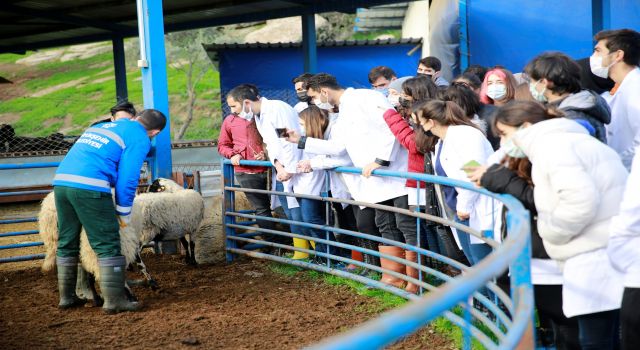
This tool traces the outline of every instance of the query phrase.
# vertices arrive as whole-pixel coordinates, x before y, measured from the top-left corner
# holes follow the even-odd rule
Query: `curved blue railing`
[[[534,348],[533,318],[533,291],[530,278],[530,224],[528,211],[511,196],[492,193],[468,183],[431,175],[375,170],[372,175],[403,178],[466,189],[496,199],[508,209],[506,221],[508,236],[501,242],[494,240],[492,231],[479,232],[457,223],[423,213],[375,204],[330,198],[325,191],[319,196],[240,188],[234,184],[234,168],[226,158],[222,163],[224,190],[223,215],[227,246],[227,257],[230,262],[238,254],[275,261],[328,273],[347,278],[390,292],[410,300],[408,304],[389,312],[350,331],[330,338],[310,347],[310,349],[365,349],[381,348],[417,331],[437,317],[445,317],[463,330],[463,348],[470,349],[473,338],[489,349]],[[276,218],[259,217],[249,211],[235,211],[235,192],[275,194],[319,200],[326,203],[328,209],[332,202],[360,205],[416,217],[420,230],[420,220],[430,220],[453,227],[458,231],[477,236],[493,248],[493,252],[473,267],[468,267],[452,259],[418,247],[374,236],[330,226],[328,220],[325,226]],[[417,279],[356,260],[307,249],[255,239],[262,232],[293,238],[299,238],[348,249],[398,262],[422,271]],[[377,251],[329,240],[328,232],[372,240],[385,245],[393,245],[418,253],[418,261],[414,262],[384,254]],[[387,274],[421,286],[421,295],[415,295],[373,279],[333,268],[333,263],[338,261]],[[257,219],[318,229],[327,233],[326,239],[319,239],[283,231],[264,229],[253,226]],[[327,258],[327,265],[321,265],[260,252],[256,249],[267,246],[313,254]],[[421,257],[434,259],[461,271],[461,275],[454,278],[428,266],[423,266]],[[503,292],[494,281],[508,269],[510,273],[510,296]],[[424,273],[447,283],[437,286],[431,285],[422,279]],[[341,167],[331,170],[342,173],[361,174],[360,168]],[[243,166],[272,166],[268,161],[240,161]],[[486,308],[484,312],[474,307],[474,300]],[[461,307],[462,317],[451,310],[456,307]],[[246,244],[239,249],[238,242]]]

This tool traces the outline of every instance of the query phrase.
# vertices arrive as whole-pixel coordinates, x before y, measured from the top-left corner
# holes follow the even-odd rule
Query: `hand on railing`
[[[236,154],[230,158],[231,162],[234,166],[238,166],[240,163],[240,159],[241,161],[242,157],[240,154]]]
[[[372,174],[373,171],[381,167],[381,165],[375,162],[373,162],[363,167],[362,172],[362,176],[369,178]]]

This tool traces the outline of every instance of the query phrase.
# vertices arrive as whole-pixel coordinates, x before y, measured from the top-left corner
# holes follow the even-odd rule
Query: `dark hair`
[[[302,82],[303,84],[303,88],[307,89],[306,88],[306,86],[309,80],[313,75],[312,73],[304,73],[292,79],[292,83],[295,84],[299,82]]]
[[[436,97],[437,88],[435,84],[431,79],[426,76],[418,76],[410,78],[403,82],[402,87],[403,93],[409,96],[413,99],[413,103],[421,102],[426,101],[432,99]]]
[[[161,111],[154,109],[145,109],[138,114],[138,121],[144,126],[147,131],[156,130],[164,130],[167,121],[165,115]]]
[[[111,115],[115,117],[115,114],[120,111],[125,111],[131,115],[131,116],[135,116],[137,112],[136,111],[134,106],[129,101],[125,100],[119,102],[114,106],[110,109],[110,111]]]
[[[485,76],[489,69],[480,65],[475,64],[469,66],[464,70],[463,75],[468,74],[472,74],[476,76],[481,83],[484,80]]]
[[[471,88],[475,89],[479,89],[481,86],[482,82],[477,75],[476,75],[472,73],[466,72],[456,77],[452,80],[451,85],[466,85],[465,83],[461,83],[461,79],[469,83],[468,84]]]
[[[242,84],[235,87],[227,93],[227,98],[231,97],[234,101],[241,102],[245,100],[258,101],[260,97],[258,89],[255,85],[249,84]]]
[[[299,113],[299,118],[304,120],[305,126],[305,135],[308,137],[320,139],[324,139],[324,134],[329,124],[328,111],[322,109],[314,105],[310,105]]]
[[[539,55],[529,62],[525,68],[525,73],[532,79],[538,81],[545,78],[550,84],[546,87],[555,94],[576,93],[581,90],[580,79],[580,66],[568,56],[559,52],[548,52]]]
[[[396,77],[396,73],[390,68],[386,66],[379,66],[372,68],[369,72],[368,77],[369,83],[373,84],[376,80],[382,77],[387,78],[385,79],[390,80],[395,77]]]
[[[495,112],[492,127],[494,134],[498,135],[500,134],[497,128],[498,121],[502,124],[515,127],[520,127],[526,122],[533,124],[546,120],[559,117],[563,117],[564,115],[561,111],[553,107],[547,107],[535,101],[510,101]]]
[[[525,82],[525,83],[520,84],[516,87],[513,100],[518,101],[535,101],[535,100],[531,94],[529,83]]]
[[[614,52],[620,50],[624,52],[623,61],[627,64],[633,66],[640,66],[640,33],[630,29],[620,29],[618,30],[605,30],[600,32],[595,35],[595,40],[599,41],[606,40],[605,45],[610,52]]]
[[[336,79],[333,75],[326,73],[319,73],[314,75],[308,80],[307,85],[307,89],[311,89],[319,92],[321,88],[328,88],[334,90],[338,90],[342,88],[338,83]]]
[[[453,102],[449,101],[433,100],[418,104],[414,108],[414,112],[418,120],[423,119],[431,119],[437,122],[438,124],[447,126],[456,125],[465,125],[470,126],[479,130],[477,126],[470,121],[465,117],[464,112],[460,107]],[[439,138],[433,136],[422,138],[422,140],[415,138],[418,149],[430,152],[434,150]],[[416,132],[421,132],[421,130],[417,130]]]
[[[440,60],[436,57],[432,56],[428,56],[423,58],[419,60],[419,64],[421,64],[429,68],[433,69],[437,72],[441,70],[442,65]]]
[[[478,95],[469,88],[465,86],[459,85],[451,85],[444,91],[442,99],[445,101],[450,101],[456,103],[460,107],[461,107],[465,114],[468,118],[472,119],[475,114],[477,114],[480,109],[481,105]]]

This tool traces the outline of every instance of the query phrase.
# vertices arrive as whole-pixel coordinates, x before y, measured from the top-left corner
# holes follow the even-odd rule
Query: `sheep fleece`
[[[204,202],[202,196],[194,190],[182,190],[174,193],[144,193],[136,196],[135,203],[132,209],[132,218],[131,225],[136,231],[140,233],[140,240],[142,244],[146,244],[162,233],[164,234],[163,239],[168,240],[181,238],[186,234],[192,235],[196,233],[203,218],[204,212]]]

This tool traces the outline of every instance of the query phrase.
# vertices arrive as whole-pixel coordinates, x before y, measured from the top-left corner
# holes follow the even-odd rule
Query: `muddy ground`
[[[355,294],[349,287],[329,285],[302,272],[294,276],[285,276],[273,271],[272,263],[246,258],[229,265],[186,266],[180,256],[156,255],[150,251],[143,253],[146,263],[162,288],[157,292],[143,287],[135,287],[134,292],[145,304],[144,312],[126,313],[111,316],[103,315],[100,308],[88,307],[65,311],[57,310],[58,295],[55,274],[42,274],[39,267],[41,261],[0,264],[0,349],[107,349],[116,348],[139,349],[163,348],[242,349],[298,349],[332,335],[342,332],[378,315],[379,305],[377,300]],[[421,332],[393,346],[392,349],[452,349],[452,342],[426,328]],[[6,207],[0,209],[0,218],[28,216],[31,207],[27,206],[7,215]],[[0,232],[33,228],[35,224],[0,225]],[[0,246],[17,240],[0,238]],[[42,247],[26,249],[30,253],[42,252]],[[39,236],[31,236],[23,241],[38,241]],[[140,278],[136,273],[130,273],[129,278]]]

